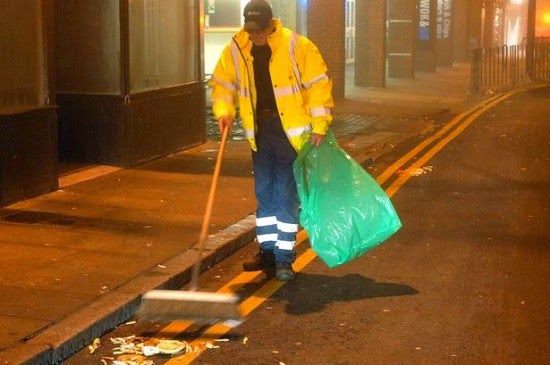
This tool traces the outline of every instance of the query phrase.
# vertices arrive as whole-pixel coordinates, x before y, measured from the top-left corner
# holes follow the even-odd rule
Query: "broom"
[[[193,268],[189,291],[165,290],[152,290],[144,294],[140,306],[136,312],[137,317],[143,319],[163,321],[185,320],[202,321],[229,320],[243,320],[238,307],[240,298],[232,293],[214,293],[198,291],[198,280],[204,247],[207,236],[218,179],[228,134],[230,128],[226,126],[223,131],[212,181],[198,243],[197,258]]]

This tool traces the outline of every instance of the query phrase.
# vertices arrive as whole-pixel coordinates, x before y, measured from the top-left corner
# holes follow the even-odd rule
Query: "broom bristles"
[[[242,316],[239,310],[239,297],[234,294],[211,293],[194,291],[160,290],[153,290],[142,295],[142,302],[135,315],[142,319],[171,321],[172,320],[242,320]]]

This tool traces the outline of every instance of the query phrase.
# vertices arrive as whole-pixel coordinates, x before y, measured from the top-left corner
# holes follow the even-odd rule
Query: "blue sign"
[[[431,7],[430,0],[419,0],[419,18],[418,16],[419,22],[419,27],[418,25],[419,33],[419,41],[429,41],[430,39],[431,11]]]

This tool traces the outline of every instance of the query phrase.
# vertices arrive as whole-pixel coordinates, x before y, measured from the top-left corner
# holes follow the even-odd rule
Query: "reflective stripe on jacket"
[[[317,47],[308,39],[282,26],[280,20],[275,20],[275,30],[268,38],[268,43],[272,51],[272,56],[269,67],[278,111],[285,131],[293,147],[298,151],[308,139],[311,133],[325,134],[332,120],[331,110],[334,105],[332,97],[332,83],[327,74],[327,67]],[[237,102],[245,132],[253,150],[257,150],[255,140],[255,121],[254,114],[257,94],[254,85],[253,58],[251,54],[252,43],[249,39],[247,33],[241,29],[223,51],[213,73],[211,80],[213,113],[217,119],[226,116],[235,117]]]

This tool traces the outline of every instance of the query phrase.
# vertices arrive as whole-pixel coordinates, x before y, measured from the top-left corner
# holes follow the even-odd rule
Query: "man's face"
[[[269,25],[268,26],[264,28],[254,27],[249,27],[249,29],[245,29],[249,36],[249,38],[253,43],[254,45],[258,46],[262,46],[267,44],[267,38],[268,36],[271,32],[272,27]]]
[[[262,46],[267,44],[268,31],[267,27],[266,29],[262,29],[250,30],[247,31],[250,40],[257,46]]]

